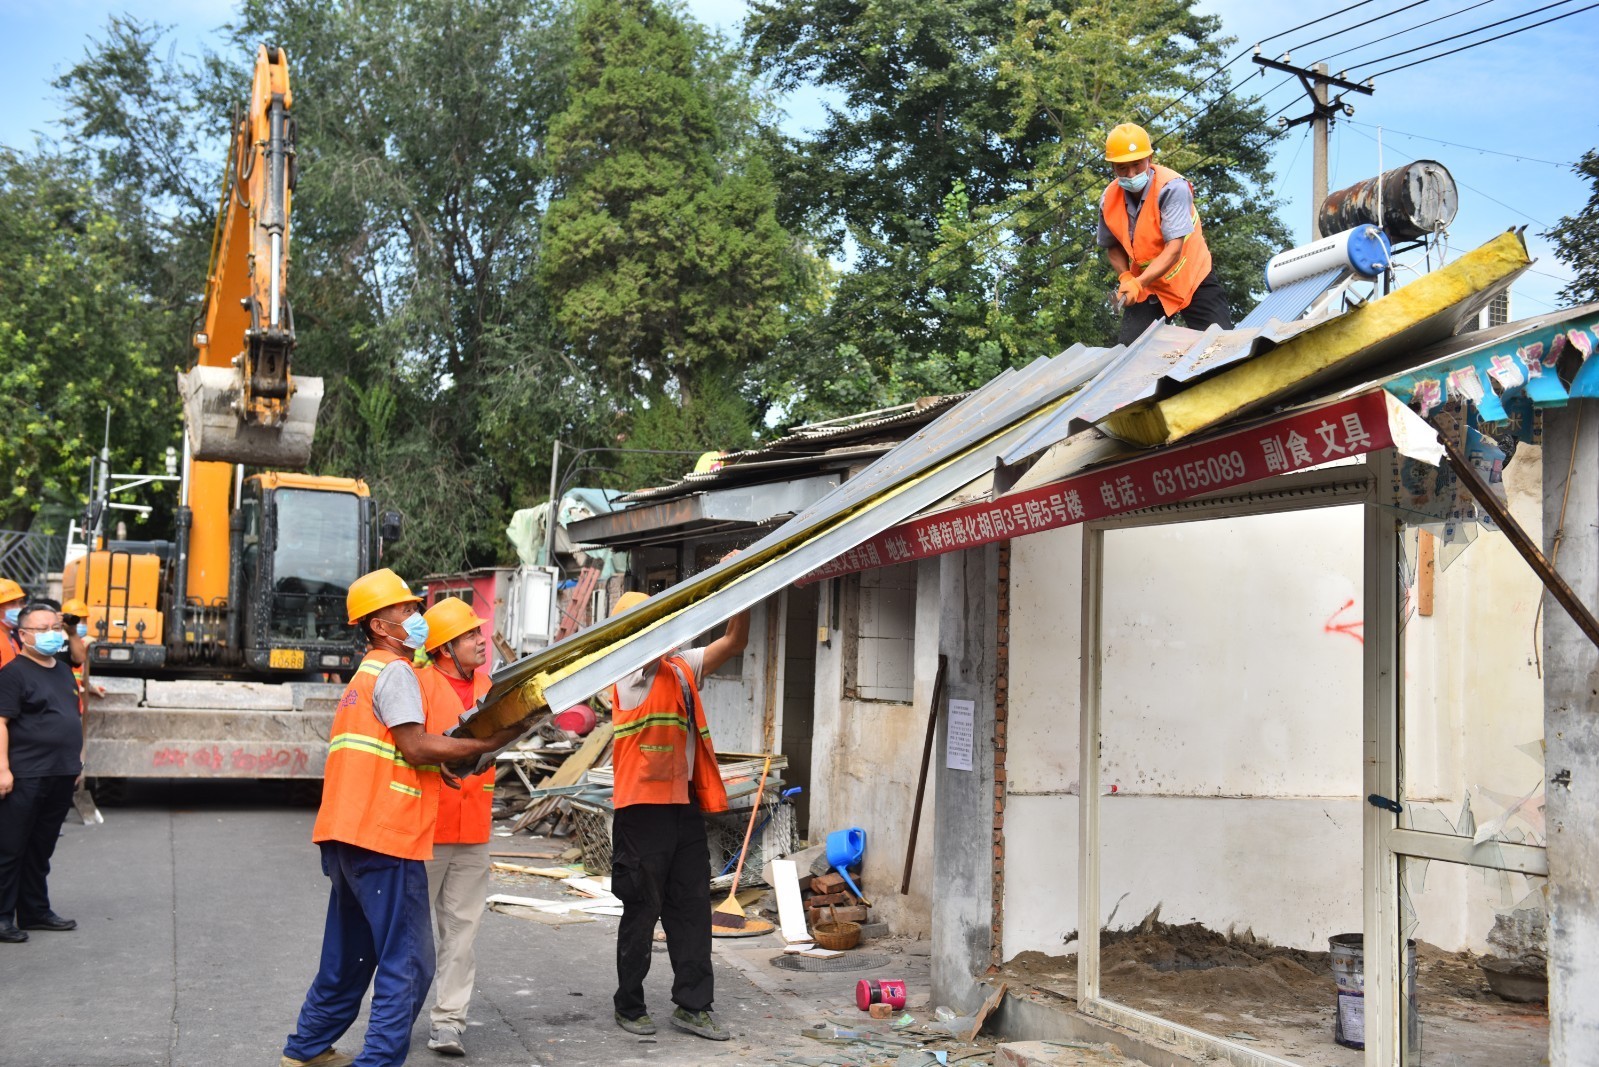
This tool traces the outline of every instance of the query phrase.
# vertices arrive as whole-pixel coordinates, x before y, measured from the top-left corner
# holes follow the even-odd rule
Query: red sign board
[[[923,558],[1167,504],[1391,446],[1385,393],[1376,390],[1207,441],[1171,448],[988,502],[964,506],[902,523],[852,549],[802,578],[799,584]]]

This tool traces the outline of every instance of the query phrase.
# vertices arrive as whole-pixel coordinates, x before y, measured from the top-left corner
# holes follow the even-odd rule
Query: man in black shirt
[[[21,609],[17,626],[21,654],[0,669],[0,942],[26,942],[29,930],[73,930],[77,924],[53,913],[46,888],[50,862],[82,768],[83,733],[75,680],[65,655],[67,642],[60,614],[47,603],[33,602]]]

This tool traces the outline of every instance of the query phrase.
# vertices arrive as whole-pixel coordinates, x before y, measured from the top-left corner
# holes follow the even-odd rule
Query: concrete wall
[[[1599,1062],[1599,857],[1599,713],[1599,652],[1551,597],[1546,604],[1544,644],[1546,761],[1550,783],[1547,802],[1549,889],[1550,1064],[1554,1067],[1575,1067]],[[1592,609],[1599,601],[1599,406],[1590,401],[1574,401],[1567,409],[1545,412],[1546,482],[1543,551],[1552,554],[1552,535],[1559,527],[1564,496],[1565,516],[1558,568],[1580,601]],[[1574,473],[1567,486],[1568,466]]]
[[[935,881],[934,854],[934,784],[930,779],[923,812],[911,893],[902,897],[899,890],[932,689],[936,672],[939,594],[937,561],[927,561],[910,568],[914,576],[912,700],[908,703],[845,698],[844,658],[859,651],[848,628],[858,625],[849,595],[839,615],[841,629],[833,631],[827,644],[817,646],[810,819],[810,837],[818,842],[831,830],[860,826],[867,834],[861,887],[873,903],[873,918],[887,923],[896,935],[928,937]],[[839,595],[849,578],[828,582],[820,608],[823,620],[831,619],[831,596]]]

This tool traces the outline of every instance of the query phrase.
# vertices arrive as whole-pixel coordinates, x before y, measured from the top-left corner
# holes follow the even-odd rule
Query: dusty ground
[[[1101,951],[1102,987],[1107,998],[1216,1036],[1298,1062],[1336,1067],[1360,1067],[1363,1053],[1337,1045],[1332,1039],[1335,989],[1327,953],[1275,947],[1246,935],[1230,937],[1195,924],[1175,926],[1156,922],[1103,935]],[[1418,992],[1424,1062],[1463,1067],[1536,1067],[1546,1055],[1548,1021],[1545,1006],[1512,1004],[1491,994],[1474,957],[1467,953],[1446,953],[1423,942],[1419,947]],[[1066,1007],[1075,1001],[1076,956],[1053,957],[1029,952],[1007,963],[1002,977]]]

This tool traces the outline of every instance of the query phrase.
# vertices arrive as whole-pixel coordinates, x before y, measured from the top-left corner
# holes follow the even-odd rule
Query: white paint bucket
[[[1365,1045],[1363,955],[1363,934],[1348,933],[1329,937],[1330,961],[1336,985],[1336,1007],[1334,1023],[1334,1038],[1336,1043],[1354,1049],[1363,1049]],[[1407,1004],[1405,1032],[1406,1052],[1413,1054],[1420,1052],[1420,1020],[1417,1008],[1416,989],[1418,963],[1416,941],[1408,940],[1406,944],[1404,987]]]

